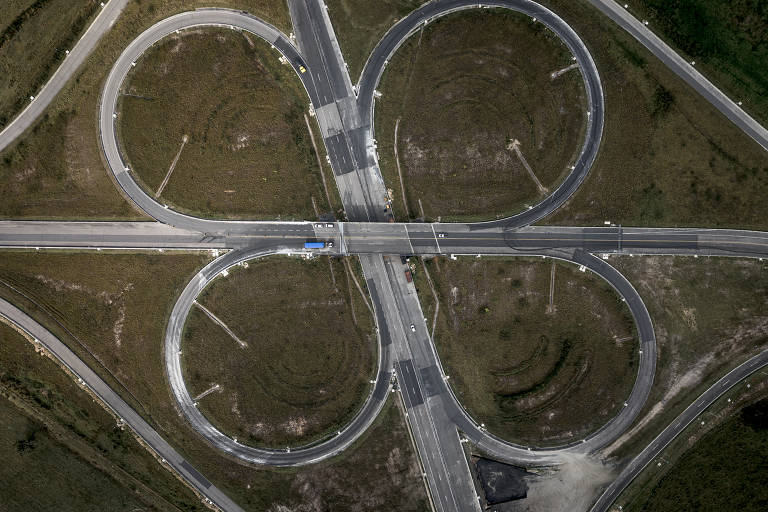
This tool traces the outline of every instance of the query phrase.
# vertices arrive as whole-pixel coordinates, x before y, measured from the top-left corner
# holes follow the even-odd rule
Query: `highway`
[[[352,443],[376,418],[395,376],[424,469],[432,501],[437,511],[480,510],[457,429],[488,453],[504,461],[533,465],[557,464],[562,453],[591,453],[618,438],[635,419],[650,392],[656,361],[654,328],[644,304],[630,283],[598,255],[637,254],[768,257],[768,234],[758,231],[608,227],[530,227],[565,202],[584,180],[598,152],[603,129],[603,94],[596,66],[583,42],[563,20],[538,4],[525,0],[495,0],[482,5],[511,9],[528,14],[557,34],[571,50],[581,69],[587,95],[587,124],[583,149],[563,183],[547,199],[518,215],[492,222],[465,224],[386,223],[385,204],[386,189],[378,167],[372,120],[376,87],[392,53],[424,24],[447,13],[479,6],[464,0],[437,0],[424,5],[391,28],[371,54],[357,85],[352,84],[324,5],[318,0],[288,0],[298,48],[273,26],[243,12],[225,9],[201,9],[166,18],[145,31],[122,52],[104,84],[99,113],[100,138],[109,167],[120,187],[141,209],[158,222],[0,222],[0,247],[29,249],[158,250],[204,250],[224,252],[193,278],[175,304],[165,337],[165,362],[170,384],[179,407],[197,431],[222,450],[253,464],[304,465],[335,455]],[[349,222],[333,223],[333,227],[307,222],[210,221],[178,213],[151,198],[133,179],[115,135],[121,87],[126,75],[148,47],[173,32],[200,26],[221,26],[250,32],[270,42],[296,69],[302,60],[308,72],[298,74],[312,104]],[[448,386],[434,344],[430,338],[413,284],[406,281],[398,254],[441,255],[513,255],[557,258],[578,264],[604,278],[627,301],[640,333],[641,354],[637,380],[623,410],[612,420],[583,440],[560,447],[519,446],[490,435],[467,414]],[[192,302],[205,285],[230,266],[270,254],[302,254],[304,240],[334,240],[334,247],[322,249],[316,254],[355,254],[360,258],[379,330],[379,372],[370,394],[353,421],[331,439],[293,450],[268,450],[245,446],[221,434],[200,414],[184,385],[179,358],[181,332]],[[111,0],[34,102],[0,134],[0,150],[30,126],[113,22],[126,1]],[[224,510],[241,510],[179,456],[92,372],[83,379],[138,432],[180,474]],[[692,85],[758,141],[764,136],[740,109],[728,115],[729,104],[704,85],[703,78],[691,73]],[[665,63],[683,77],[690,71],[669,48],[652,40],[642,26],[633,35],[647,38]],[[2,314],[42,335],[45,330],[8,304],[0,304]],[[629,471],[642,463],[639,457],[597,503],[610,503],[612,488],[618,492],[635,476]],[[84,375],[90,370],[49,334],[48,342]],[[592,1],[606,12],[616,10],[609,1]],[[666,429],[675,436],[684,426],[677,422]],[[632,27],[632,20],[613,13],[620,24]]]
[[[768,366],[768,349],[751,358],[732,370],[712,385],[687,408],[667,427],[637,456],[628,464],[597,500],[591,509],[591,512],[607,512],[615,501],[623,491],[642,471],[650,462],[654,459],[689,425],[713,403],[728,391],[758,370]]]
[[[0,247],[30,249],[138,249],[221,250],[271,247],[295,252],[323,254],[442,255],[538,255],[558,251],[582,251],[599,254],[626,255],[657,255],[728,256],[768,258],[768,232],[722,229],[682,228],[587,227],[532,226],[516,229],[490,228],[476,231],[472,224],[450,223],[357,223],[339,222],[328,228],[325,223],[299,222],[294,223],[272,222],[253,223],[249,231],[214,234],[176,228],[157,222],[0,221]],[[334,247],[315,251],[304,251],[303,242],[311,240],[334,241]]]
[[[738,105],[721,91],[697,70],[694,65],[687,61],[662,40],[648,27],[622,7],[622,3],[611,0],[589,0],[589,2],[624,29],[642,44],[661,61],[729,119],[733,123],[757,142],[764,149],[768,151],[768,131]]]
[[[67,55],[64,60],[26,108],[10,123],[0,132],[0,152],[9,146],[15,139],[21,135],[42,115],[44,111],[70,79],[93,50],[104,33],[112,27],[129,0],[105,0],[105,5],[95,19]]]
[[[10,303],[0,298],[0,316],[23,332],[60,361],[78,380],[81,385],[86,387],[105,404],[109,407],[116,416],[124,421],[161,460],[175,471],[200,494],[224,511],[242,512],[242,509],[231,500],[209,481],[177,452],[137,413],[92,370],[84,363],[62,342],[33,319]]]
[[[584,82],[587,101],[587,121],[582,149],[565,180],[546,198],[531,208],[508,218],[475,224],[477,229],[495,226],[518,227],[529,225],[547,216],[560,206],[575,192],[586,177],[598,153],[604,124],[604,97],[598,70],[587,48],[572,28],[553,12],[535,2],[524,0],[494,0],[480,3],[467,0],[444,0],[431,2],[412,12],[392,27],[377,45],[369,57],[363,70],[358,85],[358,104],[363,126],[367,129],[370,137],[375,133],[373,124],[375,101],[375,91],[389,59],[408,37],[416,32],[427,23],[447,14],[461,10],[478,8],[479,5],[514,10],[531,16],[555,33],[568,47],[578,64]],[[376,167],[375,153],[368,166]]]

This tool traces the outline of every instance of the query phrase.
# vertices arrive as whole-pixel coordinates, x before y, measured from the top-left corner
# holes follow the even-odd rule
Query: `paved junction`
[[[531,226],[563,204],[583,182],[597,154],[603,129],[603,96],[598,71],[585,45],[565,22],[546,8],[526,0],[495,0],[482,5],[512,9],[534,17],[558,35],[573,53],[584,78],[588,112],[583,146],[565,181],[541,203],[513,217],[484,223],[388,223],[385,186],[379,171],[372,124],[376,87],[389,58],[406,39],[427,22],[454,11],[479,7],[477,3],[460,0],[439,0],[428,3],[397,23],[374,49],[357,84],[351,82],[324,5],[319,0],[289,0],[297,45],[274,27],[246,13],[224,9],[198,9],[162,20],[135,39],[118,58],[104,85],[99,120],[102,147],[114,179],[130,199],[157,222],[0,222],[0,248],[120,250],[211,250],[221,254],[190,281],[175,304],[165,335],[165,362],[170,385],[179,407],[196,430],[221,450],[252,464],[305,465],[338,454],[360,436],[376,417],[395,382],[401,392],[434,507],[439,511],[480,510],[458,431],[493,458],[528,466],[556,465],[569,453],[590,454],[612,442],[633,423],[649,395],[656,366],[656,346],[652,320],[638,293],[604,257],[611,254],[665,254],[768,258],[768,234],[755,231],[619,227],[559,227]],[[258,222],[208,220],[181,214],[156,201],[135,182],[122,157],[116,138],[117,100],[126,75],[145,50],[171,32],[202,26],[224,26],[249,32],[266,40],[295,67],[306,89],[319,123],[348,222]],[[468,415],[448,386],[412,283],[407,282],[399,255],[509,255],[550,257],[572,262],[606,279],[628,304],[639,331],[641,355],[637,379],[623,409],[616,417],[586,438],[564,446],[541,448],[514,444],[491,435]],[[194,300],[206,284],[232,265],[271,254],[358,255],[375,311],[379,348],[378,375],[370,395],[352,422],[335,436],[320,443],[290,451],[259,449],[239,443],[215,429],[196,407],[182,379],[179,352],[183,324]],[[192,486],[223,510],[241,510],[184,460],[65,346],[14,306],[2,302],[0,314],[41,342],[127,423]],[[595,505],[594,510],[606,510],[631,479],[706,406],[722,394],[723,383],[708,390],[622,473]],[[90,30],[104,32],[124,2],[110,1],[73,54],[86,56],[98,38]],[[34,121],[26,111],[0,135],[0,148],[9,143]],[[728,382],[747,376],[768,362],[767,352],[733,370]],[[68,76],[57,71],[43,100],[59,90]],[[306,241],[333,241],[333,246],[309,252],[302,247]]]

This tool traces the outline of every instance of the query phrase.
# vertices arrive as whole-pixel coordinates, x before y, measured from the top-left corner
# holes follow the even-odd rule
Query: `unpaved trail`
[[[402,196],[402,200],[406,215],[407,218],[410,218],[410,216],[407,202],[404,189],[404,183],[399,160],[398,151],[398,132],[399,128],[400,118],[398,117],[396,121],[394,132],[394,155],[396,162],[401,189]]]
[[[507,149],[514,151],[532,179],[535,183],[541,194],[545,194],[548,193],[548,189],[543,186],[522,154],[519,148],[520,142],[515,138],[507,147]]]
[[[194,305],[201,309],[211,320],[217,324],[223,329],[239,344],[241,348],[247,348],[247,343],[242,340],[221,320],[216,316],[209,310],[201,304],[194,300]]]
[[[180,148],[171,164],[169,169],[165,177],[160,186],[155,194],[155,198],[159,197],[167,184],[172,173],[176,166],[182,152],[186,144],[189,140],[186,134],[182,138],[182,143]]]

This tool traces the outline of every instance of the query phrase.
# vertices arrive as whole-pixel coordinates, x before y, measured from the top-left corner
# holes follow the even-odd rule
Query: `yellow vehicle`
[[[306,68],[302,60],[300,59],[296,59],[295,62],[296,67],[302,74],[306,72]]]

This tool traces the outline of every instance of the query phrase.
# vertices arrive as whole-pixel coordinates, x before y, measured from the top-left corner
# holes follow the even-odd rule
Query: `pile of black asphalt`
[[[488,505],[498,505],[512,501],[523,499],[527,497],[528,486],[525,477],[530,473],[519,467],[484,458],[479,458],[476,463],[476,473],[485,495],[485,500]]]

